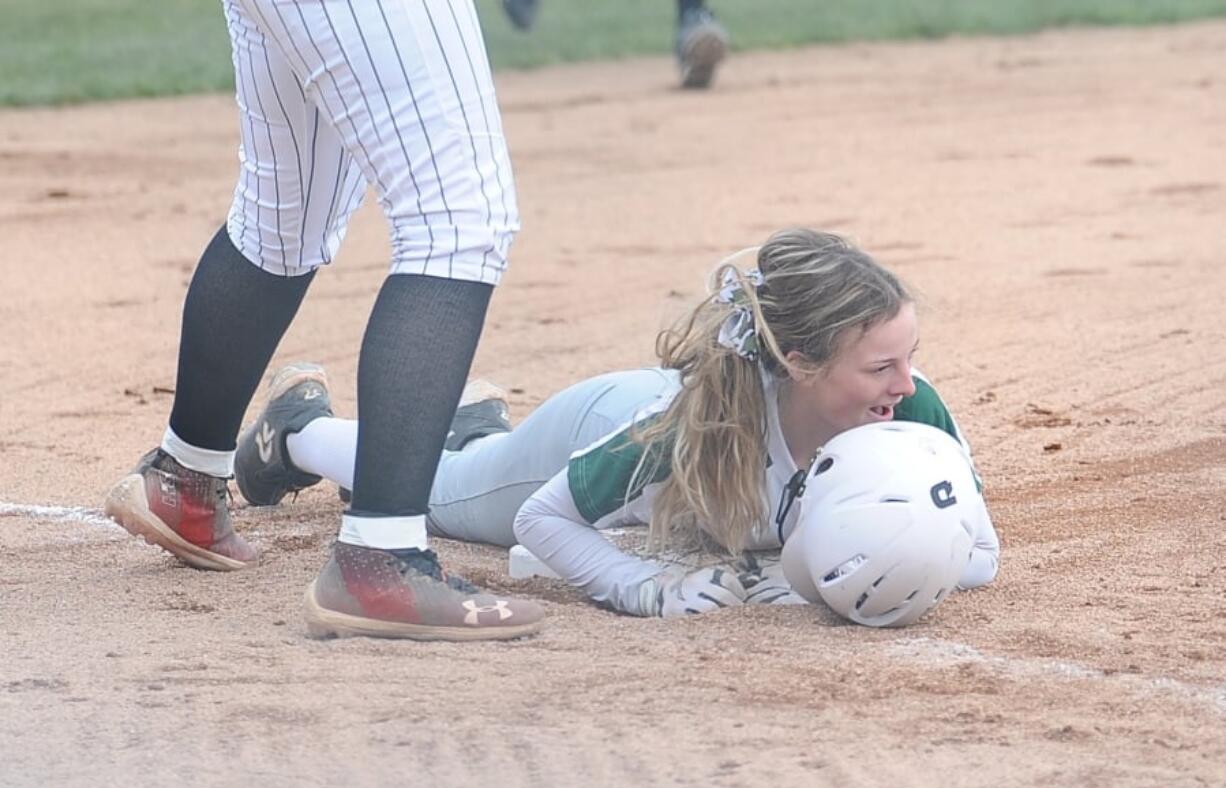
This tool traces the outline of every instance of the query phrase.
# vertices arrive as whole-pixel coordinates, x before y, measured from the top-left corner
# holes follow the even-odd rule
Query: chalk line
[[[45,521],[81,524],[115,530],[123,530],[120,526],[105,516],[101,510],[82,507],[70,507],[23,504],[0,501],[0,517],[28,517]]]

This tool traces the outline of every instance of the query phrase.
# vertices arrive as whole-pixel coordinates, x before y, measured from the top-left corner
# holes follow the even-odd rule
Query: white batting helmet
[[[822,600],[835,612],[855,622],[874,627],[909,625],[940,603],[956,585],[970,558],[976,522],[983,505],[967,453],[956,439],[936,428],[916,423],[891,421],[866,425],[842,433],[823,446],[810,471],[797,525],[784,544],[782,560],[786,577],[795,590],[811,602]]]

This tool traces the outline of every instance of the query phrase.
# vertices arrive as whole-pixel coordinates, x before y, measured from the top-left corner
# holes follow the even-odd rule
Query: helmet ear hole
[[[866,626],[906,626],[918,620],[950,595],[970,559],[976,522],[983,505],[969,460],[961,444],[943,431],[925,425],[896,421],[863,426],[844,432],[827,443],[812,469],[795,528],[784,544],[783,563],[786,576],[795,590],[811,602],[820,600],[839,615]]]

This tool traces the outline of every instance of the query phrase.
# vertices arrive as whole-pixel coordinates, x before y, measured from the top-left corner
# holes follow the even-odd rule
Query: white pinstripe
[[[519,224],[513,179],[483,41],[472,0],[223,0],[232,44],[240,118],[240,176],[227,224],[231,238],[243,255],[270,272],[296,276],[332,260],[368,184],[372,185],[390,224],[392,243],[391,271],[497,283],[505,269],[507,250]]]

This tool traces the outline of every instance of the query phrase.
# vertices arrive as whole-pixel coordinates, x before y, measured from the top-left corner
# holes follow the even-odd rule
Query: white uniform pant
[[[509,546],[517,544],[512,527],[519,508],[542,485],[565,468],[571,455],[630,423],[637,412],[664,397],[673,396],[678,386],[676,372],[645,369],[605,374],[574,385],[548,399],[510,433],[496,434],[471,443],[460,452],[443,452],[431,495],[427,525],[432,534],[451,538]]]
[[[677,372],[645,369],[610,373],[580,382],[549,398],[513,431],[476,439],[459,452],[443,452],[431,492],[427,528],[432,535],[507,546],[517,543],[512,529],[518,511],[533,493],[565,468],[572,454],[593,444],[630,423],[641,409],[651,406],[661,398],[673,396],[678,386]],[[327,417],[310,422],[301,432],[289,435],[287,442],[291,461],[301,470],[327,478],[342,487],[352,489],[357,440],[358,421]]]
[[[519,226],[513,179],[480,26],[471,0],[223,0],[232,44],[240,122],[240,176],[227,222],[229,237],[244,256],[267,271],[291,276],[304,274],[332,260],[368,185],[372,187],[390,223],[392,246],[391,272],[419,274],[497,284],[505,267],[508,247]]]

